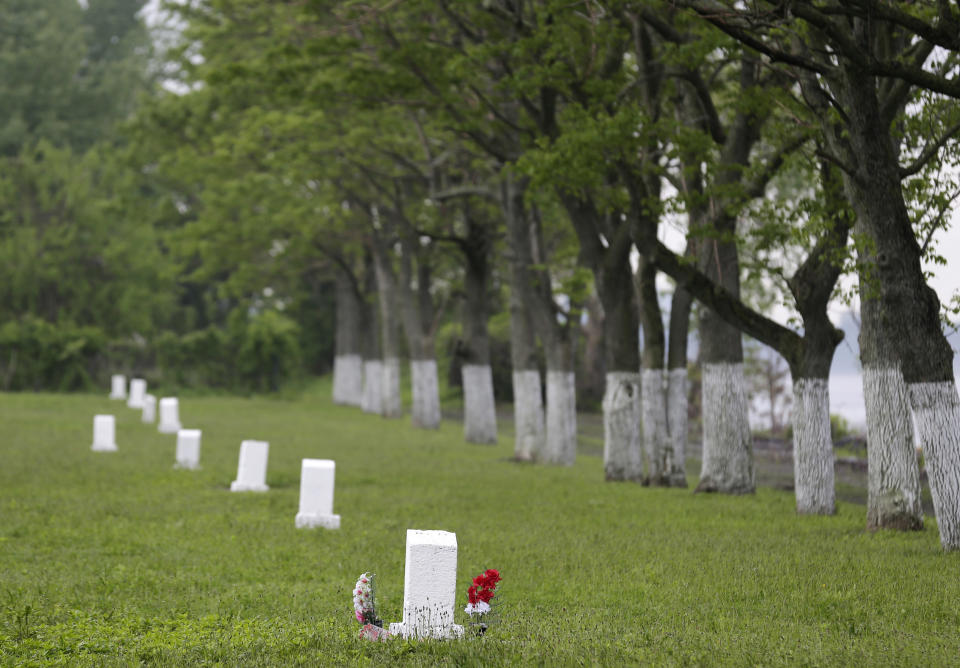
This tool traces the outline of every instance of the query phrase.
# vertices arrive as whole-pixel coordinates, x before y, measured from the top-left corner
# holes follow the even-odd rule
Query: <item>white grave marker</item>
[[[333,513],[335,470],[335,464],[334,460],[303,459],[301,472],[299,510],[295,519],[295,528],[314,528],[321,527],[329,529],[340,529],[340,516]]]
[[[115,440],[115,419],[113,415],[95,415],[93,425],[93,439],[92,450],[97,451],[117,451],[117,446]]]
[[[165,397],[160,399],[159,404],[159,420],[158,431],[162,433],[176,433],[180,430],[182,426],[179,420],[178,405],[178,398]]]
[[[390,624],[389,633],[405,637],[445,639],[462,635],[463,627],[453,623],[456,591],[457,553],[456,533],[442,531],[408,530],[406,540],[403,615],[403,622]]]
[[[142,408],[146,392],[147,384],[145,380],[141,378],[133,378],[130,382],[130,388],[129,397],[126,405],[131,408]]]
[[[200,448],[202,430],[192,429],[182,429],[177,432],[176,459],[175,467],[178,468],[194,470],[199,468]]]
[[[110,399],[122,399],[126,398],[126,380],[124,375],[120,374],[116,374],[111,376],[111,392],[109,396]]]
[[[155,396],[151,394],[145,394],[144,399],[141,418],[143,423],[153,423],[156,419],[156,413],[157,401]]]
[[[231,483],[231,491],[268,491],[269,487],[265,483],[269,445],[268,442],[249,440],[244,440],[241,445],[238,467],[237,479]]]

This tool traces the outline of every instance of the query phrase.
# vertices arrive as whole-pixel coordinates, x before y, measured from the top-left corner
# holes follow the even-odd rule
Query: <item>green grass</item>
[[[882,665],[956,665],[960,652],[960,555],[941,553],[933,519],[920,534],[864,533],[865,507],[841,503],[836,517],[796,517],[792,494],[766,489],[744,499],[603,482],[601,459],[586,455],[570,470],[509,462],[512,446],[509,433],[495,446],[464,445],[460,425],[447,421],[438,432],[415,431],[406,420],[388,421],[329,403],[326,383],[295,400],[195,397],[181,401],[184,426],[203,428],[201,472],[173,470],[174,439],[139,423],[139,413],[101,396],[0,394],[0,662],[4,665],[153,665],[509,664]],[[471,577],[489,566],[503,572],[500,622],[482,640],[372,643],[358,640],[349,592],[361,571],[376,571],[383,618],[398,622],[402,597],[404,542],[407,528],[456,531],[459,545],[458,615]],[[340,531],[295,530],[300,459],[306,457],[334,458],[338,464],[335,509],[343,518]],[[270,440],[269,494],[229,493],[243,438]],[[118,453],[90,451],[92,416],[100,411],[117,414]]]

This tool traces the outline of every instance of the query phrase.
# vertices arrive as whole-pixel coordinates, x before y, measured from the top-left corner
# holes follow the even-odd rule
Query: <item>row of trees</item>
[[[802,513],[835,512],[827,378],[840,333],[826,315],[844,272],[858,276],[870,468],[867,524],[872,528],[918,529],[923,523],[911,418],[916,419],[944,547],[960,546],[960,412],[939,300],[926,283],[920,260],[936,260],[936,236],[957,197],[959,7],[949,2],[742,3],[713,0],[574,2],[538,0],[264,3],[253,0],[194,0],[164,5],[180,41],[161,60],[154,58],[138,0],[63,1],[13,4],[0,31],[0,310],[0,370],[5,387],[44,386],[57,374],[82,381],[92,355],[124,355],[132,369],[154,364],[178,381],[272,389],[301,362],[319,371],[333,348],[334,399],[388,417],[400,416],[400,359],[409,357],[414,423],[430,429],[440,422],[437,341],[459,304],[456,360],[463,378],[465,439],[482,444],[496,439],[496,333],[508,318],[517,459],[569,465],[576,455],[576,367],[604,371],[604,466],[606,478],[682,487],[688,427],[688,337],[692,304],[698,301],[703,451],[699,490],[746,494],[755,488],[742,333],[775,349],[791,368],[797,510]],[[49,365],[37,365],[39,340],[57,343]],[[658,274],[675,284],[667,310],[658,295]],[[785,325],[766,316],[774,304],[793,314]],[[668,231],[686,238],[683,246],[663,243]]]
[[[741,337],[744,332],[781,353],[791,370],[797,507],[800,513],[834,513],[833,461],[826,380],[841,334],[826,315],[842,272],[857,272],[863,322],[861,340],[870,463],[868,526],[907,529],[922,527],[918,470],[910,424],[916,419],[944,547],[960,547],[960,411],[938,298],[926,284],[920,260],[936,258],[932,241],[955,197],[960,8],[949,2],[786,3],[494,0],[473,4],[428,0],[375,4],[331,1],[264,5],[253,0],[211,0],[169,5],[185,28],[179,72],[188,94],[166,98],[141,119],[142,130],[167,146],[157,168],[190,211],[185,232],[195,239],[206,270],[245,272],[266,264],[324,264],[337,279],[335,399],[388,417],[400,415],[400,351],[409,352],[415,425],[432,428],[440,421],[435,343],[439,316],[455,285],[463,302],[463,379],[466,440],[489,443],[496,434],[488,323],[500,297],[509,309],[517,458],[571,464],[577,444],[573,341],[591,293],[597,297],[590,319],[601,320],[606,373],[604,466],[607,479],[685,486],[687,337],[692,299],[699,300],[704,459],[698,490],[745,494],[755,488]],[[795,316],[784,326],[740,294],[745,276],[775,291]],[[655,286],[660,271],[676,285],[666,323]],[[678,253],[660,240],[667,225],[683,228],[687,247]]]

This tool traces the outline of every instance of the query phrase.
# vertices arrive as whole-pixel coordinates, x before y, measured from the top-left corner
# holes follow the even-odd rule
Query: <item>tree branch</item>
[[[926,146],[923,151],[914,162],[907,166],[901,166],[899,173],[901,179],[914,175],[918,172],[932,159],[939,154],[940,149],[951,139],[960,132],[960,121],[950,128],[935,142]]]

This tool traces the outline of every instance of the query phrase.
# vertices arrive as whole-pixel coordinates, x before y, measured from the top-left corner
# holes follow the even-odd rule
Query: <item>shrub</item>
[[[297,372],[300,366],[301,354],[299,342],[299,327],[296,322],[276,311],[268,310],[250,316],[241,328],[235,320],[232,324],[237,352],[236,366],[245,385],[256,391],[276,391],[283,382],[292,378]]]
[[[28,316],[20,320],[7,322],[0,329],[0,386],[5,390],[50,390],[67,391],[89,389],[95,385],[93,377],[98,358],[106,348],[106,338],[101,329],[94,327],[79,327],[68,323],[54,324],[32,316]]]

